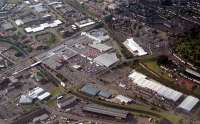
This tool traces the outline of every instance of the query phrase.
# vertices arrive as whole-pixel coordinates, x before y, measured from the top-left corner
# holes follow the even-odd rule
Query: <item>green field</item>
[[[156,58],[147,58],[149,59],[142,60],[142,64],[143,64],[150,70],[158,75],[158,76],[170,81],[170,82],[174,82],[174,80],[173,79],[169,77],[169,73],[168,72],[164,72],[163,69],[162,71],[160,67],[157,63],[157,62]]]

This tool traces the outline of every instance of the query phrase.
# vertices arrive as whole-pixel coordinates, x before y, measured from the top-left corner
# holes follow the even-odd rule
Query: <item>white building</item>
[[[94,21],[90,19],[85,19],[87,20],[83,20],[79,22],[76,22],[75,25],[79,28],[81,28],[89,26],[95,24],[95,21]]]
[[[132,102],[132,99],[122,95],[118,95],[114,98],[117,100],[121,102],[122,103],[128,104],[128,103]]]
[[[119,60],[116,55],[116,53],[106,53],[104,54],[103,54],[95,58],[94,60],[97,64],[107,67],[109,67],[117,63]]]
[[[34,90],[29,91],[28,96],[29,96],[33,99],[35,99],[39,96],[38,95],[44,92],[44,89],[40,88],[41,87],[37,87],[33,89]]]
[[[149,80],[147,76],[140,73],[134,70],[133,71],[129,76],[129,78],[134,82],[132,83],[136,84],[141,87],[149,89],[155,92],[161,96],[168,99],[173,101],[175,102],[183,95],[182,93],[177,91],[165,86],[154,80],[150,79]]]
[[[63,23],[61,22],[63,21],[57,20],[55,20],[51,23],[45,23],[38,25],[40,26],[32,27],[28,27],[24,29],[27,33],[29,33],[33,32],[33,33],[45,30],[47,28],[53,28],[58,26]]]
[[[50,93],[45,91],[43,88],[37,87],[33,89],[34,90],[29,91],[28,96],[33,99],[37,99],[41,101],[47,98],[51,95]]]
[[[50,97],[51,94],[48,92],[44,92],[44,93],[39,95],[37,98],[37,99],[41,101],[46,99]]]
[[[128,39],[123,43],[128,50],[135,56],[140,56],[147,55],[147,52],[138,44],[132,39],[134,38],[129,38],[131,39]]]
[[[94,42],[99,43],[101,43],[110,39],[110,37],[104,29],[94,29],[94,30],[87,32],[82,32],[81,35],[86,36],[89,38],[94,40]]]
[[[192,96],[187,96],[184,100],[178,107],[179,108],[180,108],[188,112],[189,112],[198,104],[199,100],[199,99]]]

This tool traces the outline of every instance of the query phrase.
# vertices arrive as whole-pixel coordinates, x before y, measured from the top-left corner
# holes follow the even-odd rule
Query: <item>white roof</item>
[[[26,29],[25,27],[25,31],[28,33],[32,32],[32,28],[31,27],[27,27]]]
[[[54,23],[58,25],[63,23],[61,22],[63,21],[58,20],[55,20]]]
[[[33,99],[31,97],[24,95],[23,94],[20,98],[19,103],[22,104],[27,104],[32,103]]]
[[[32,28],[32,32],[38,32],[44,30],[44,27],[40,27],[42,26],[38,27]]]
[[[127,39],[123,44],[127,47],[127,50],[128,48],[130,52],[131,51],[134,55],[139,56],[147,55],[147,52],[132,39],[134,38],[129,38],[131,39]]]
[[[132,101],[132,99],[122,95],[118,95],[114,98],[120,101],[121,103],[125,102],[123,103],[128,103]]]
[[[21,19],[17,19],[15,22],[17,26],[23,25],[24,23]]]
[[[28,1],[23,1],[27,4],[30,4],[30,2]]]
[[[36,27],[29,27],[25,28],[25,31],[28,33],[33,32],[37,32],[45,30],[47,28],[52,27],[50,28],[56,27],[61,24],[62,24],[62,21],[58,20],[54,20],[54,22],[50,23],[43,23]]]
[[[189,112],[190,112],[199,101],[199,99],[192,96],[187,96],[184,100],[178,107],[179,108],[183,109]]]
[[[186,67],[186,72],[187,72],[194,75],[198,77],[200,77],[200,73],[197,72],[191,69],[187,68]]]
[[[76,22],[75,25],[79,27],[80,28],[81,28],[91,25],[95,24],[95,22],[94,21],[90,19],[85,19],[87,20],[83,20],[79,22]]]
[[[165,86],[154,80],[148,79],[147,80],[147,76],[144,75],[138,72],[137,72],[134,70],[132,74],[129,75],[129,78],[134,81],[132,82],[134,83],[141,87],[150,89],[155,92],[159,94],[159,95],[171,100],[173,100],[175,102],[183,95],[182,93],[177,91]]]
[[[51,95],[49,92],[46,92],[42,94],[37,97],[39,101],[40,100],[41,101],[47,98]]]
[[[29,91],[28,96],[29,96],[34,99],[38,97],[37,96],[41,93],[44,92],[44,89],[40,88],[41,87],[37,87],[33,89],[34,90]]]
[[[119,61],[119,60],[116,55],[116,53],[107,53],[103,54],[95,58],[94,60],[97,64],[107,66],[105,67],[109,67]]]
[[[95,31],[94,33],[95,33],[97,34],[92,34],[93,32],[88,32],[90,33],[84,32],[83,32],[80,34],[88,37],[89,37],[89,38],[94,40],[94,42],[101,43],[102,42],[110,39],[110,37],[107,33],[106,35],[102,33],[105,33],[103,32],[99,32]],[[99,33],[99,34],[98,35],[98,33]]]

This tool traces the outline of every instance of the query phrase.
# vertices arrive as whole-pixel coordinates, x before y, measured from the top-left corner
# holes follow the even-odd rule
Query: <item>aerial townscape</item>
[[[0,124],[200,124],[200,0],[0,0]]]

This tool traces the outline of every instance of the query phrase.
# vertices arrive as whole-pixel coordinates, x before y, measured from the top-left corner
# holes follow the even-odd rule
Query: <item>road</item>
[[[35,56],[39,56],[39,55],[44,53],[49,51],[49,49],[43,52],[43,53],[39,53],[35,55],[29,55],[29,54],[25,57],[22,59],[21,60],[21,61],[17,63],[13,66],[9,68],[8,68],[3,72],[0,73],[0,77],[7,77],[17,73],[17,72],[21,72],[26,70],[32,67],[31,65],[35,64],[36,62],[37,64],[37,59],[35,62],[34,58]],[[84,32],[94,28],[97,25],[92,25],[94,26],[91,26],[84,28],[78,32],[75,33],[75,34],[68,38],[63,39],[59,42],[58,42],[54,45],[55,46],[50,49],[52,49],[60,45],[65,41],[72,39],[80,35],[82,31],[83,32]]]

